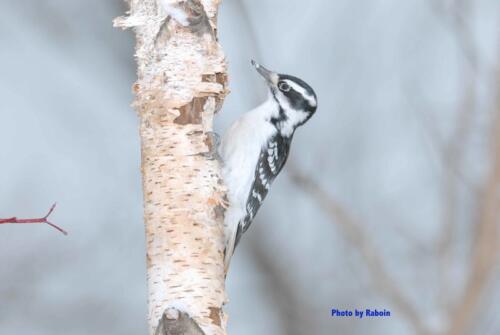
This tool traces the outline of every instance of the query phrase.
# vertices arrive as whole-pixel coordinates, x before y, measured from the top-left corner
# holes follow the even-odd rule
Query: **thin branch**
[[[491,274],[491,269],[496,261],[497,227],[495,220],[494,206],[499,206],[495,199],[498,185],[498,172],[500,168],[498,160],[499,144],[498,132],[500,131],[500,115],[495,115],[496,120],[493,124],[492,140],[493,146],[493,161],[492,172],[482,190],[475,192],[480,205],[478,221],[473,227],[476,235],[472,245],[472,253],[471,264],[463,296],[452,304],[446,307],[451,323],[450,334],[463,334],[470,325],[472,315],[477,309],[477,303]],[[453,0],[447,14],[443,8],[434,7],[442,17],[448,16],[450,20],[449,27],[456,38],[469,67],[465,78],[464,99],[459,113],[456,130],[447,148],[447,158],[451,164],[458,165],[466,147],[466,136],[470,133],[472,121],[477,113],[475,109],[477,92],[477,82],[481,67],[487,65],[484,59],[480,57],[474,36],[471,29],[468,25],[466,14],[470,17],[472,1],[467,0]],[[446,175],[445,180],[445,191],[446,215],[439,246],[439,253],[442,288],[440,292],[446,295],[447,283],[452,279],[449,273],[449,261],[451,257],[450,251],[457,225],[456,223],[458,206],[456,196],[457,186],[452,175]],[[500,102],[494,103],[494,112],[499,114]],[[500,87],[498,82],[500,74],[497,68],[497,91]],[[434,5],[441,2],[431,1]]]
[[[293,182],[299,186],[313,198],[329,215],[333,222],[339,225],[351,243],[356,247],[367,266],[373,280],[374,284],[385,296],[409,321],[413,326],[418,334],[429,334],[429,332],[419,316],[418,312],[402,293],[394,280],[385,269],[382,259],[373,243],[361,228],[362,226],[347,209],[342,206],[324,190],[312,179],[296,170],[292,171],[288,170]]]
[[[265,298],[269,304],[273,304],[272,308],[276,310],[283,334],[292,335],[308,333],[311,334],[317,334],[319,329],[316,328],[317,325],[303,312],[311,310],[310,302],[306,300],[302,300],[298,295],[297,288],[292,282],[290,274],[280,268],[278,263],[269,251],[269,247],[264,245],[262,236],[257,236],[250,244],[250,251],[254,259],[258,269],[265,277]]]
[[[56,229],[65,235],[68,235],[67,231],[54,224],[49,221],[48,222],[48,218],[54,210],[56,206],[55,202],[51,207],[47,214],[43,217],[39,218],[25,219],[18,219],[17,217],[13,217],[5,219],[0,219],[0,224],[30,224],[43,223],[48,225]]]
[[[492,164],[489,176],[485,181],[480,201],[480,205],[477,223],[475,226],[475,234],[472,246],[471,268],[466,282],[464,291],[460,299],[449,313],[453,317],[448,335],[458,335],[466,333],[471,326],[474,319],[478,312],[478,304],[484,291],[493,276],[494,270],[499,258],[498,251],[499,237],[500,191],[500,62],[496,72],[496,100],[493,106],[494,118],[491,130],[492,142]]]
[[[471,2],[467,0],[455,0],[451,1],[449,9],[444,5],[443,1],[437,0],[429,0],[428,2],[435,14],[441,18],[444,18],[443,22],[446,24],[446,27],[458,33],[454,34],[457,38],[457,42],[459,47],[462,51],[466,60],[471,68],[473,72],[478,72],[479,64],[480,63],[479,56],[477,52],[476,43],[474,37],[469,28],[465,17],[465,13],[470,13],[471,9]]]
[[[454,172],[459,170],[461,175],[463,174],[462,170],[463,160],[467,153],[467,142],[470,137],[472,130],[473,121],[477,114],[475,107],[476,102],[475,67],[474,67],[471,74],[465,77],[464,97],[458,112],[455,129],[450,139],[445,145],[443,153],[443,159],[449,168],[445,173],[443,180],[443,193],[444,211],[443,222],[437,247],[438,257],[440,261],[439,271],[442,272],[441,279],[441,292],[443,296],[441,300],[446,301],[449,296],[449,285],[446,284],[451,280],[450,275],[450,260],[452,256],[452,248],[455,242],[458,226],[458,211],[460,207],[459,198],[459,188],[460,180]],[[477,194],[477,190],[473,186],[468,188],[472,194]],[[461,180],[467,180],[465,177]]]
[[[477,196],[479,192],[473,184],[465,177],[465,173],[462,169],[463,160],[467,155],[467,145],[477,113],[476,107],[477,101],[477,83],[481,62],[474,37],[468,24],[466,15],[471,12],[472,3],[468,0],[454,0],[447,3],[440,0],[429,0],[428,2],[433,11],[445,25],[457,42],[458,47],[468,65],[464,75],[463,98],[457,111],[455,126],[449,140],[445,141],[441,140],[433,121],[422,119],[425,114],[421,109],[417,114],[425,123],[425,128],[429,134],[433,145],[437,150],[444,168],[444,175],[442,183],[443,214],[442,225],[436,249],[440,282],[439,293],[445,309],[449,309],[450,288],[448,284],[451,279],[450,262],[452,255],[452,248],[455,243],[459,220],[458,211],[460,207],[459,188],[461,184],[466,186],[471,195]]]

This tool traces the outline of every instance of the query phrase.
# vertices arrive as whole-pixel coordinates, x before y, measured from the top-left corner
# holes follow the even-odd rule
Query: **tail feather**
[[[241,237],[242,231],[241,219],[242,215],[240,210],[236,210],[233,208],[229,208],[226,213],[225,218],[225,249],[224,260],[225,270],[226,276],[228,272],[231,259],[234,253],[234,251]]]

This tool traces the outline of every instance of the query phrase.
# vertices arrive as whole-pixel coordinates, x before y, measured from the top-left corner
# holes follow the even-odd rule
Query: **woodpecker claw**
[[[210,131],[205,133],[207,136],[206,143],[209,148],[209,151],[196,154],[188,155],[191,156],[201,156],[206,158],[209,160],[216,160],[222,163],[222,159],[218,152],[221,141],[220,136],[215,132]]]
[[[210,143],[209,144],[210,149],[207,156],[210,160],[214,160],[215,159],[221,163],[222,159],[219,153],[219,148],[221,143],[221,139],[220,135],[215,132],[210,131],[210,132],[205,133],[207,134],[207,138]]]

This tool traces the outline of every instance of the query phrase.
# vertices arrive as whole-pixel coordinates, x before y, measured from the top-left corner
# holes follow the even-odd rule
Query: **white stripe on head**
[[[301,94],[310,104],[311,106],[315,107],[317,103],[317,102],[314,96],[312,95],[305,89],[304,88],[293,81],[288,79],[285,79],[284,82],[285,82],[293,89],[297,92]]]

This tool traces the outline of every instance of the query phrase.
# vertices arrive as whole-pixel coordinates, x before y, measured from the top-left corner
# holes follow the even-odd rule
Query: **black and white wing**
[[[236,235],[235,247],[238,243],[241,236],[248,228],[263,202],[269,190],[271,185],[284,166],[288,157],[291,142],[291,138],[283,137],[278,134],[270,139],[262,149],[256,167],[254,181],[250,189],[246,205],[246,215],[243,220],[239,222],[238,229]]]

